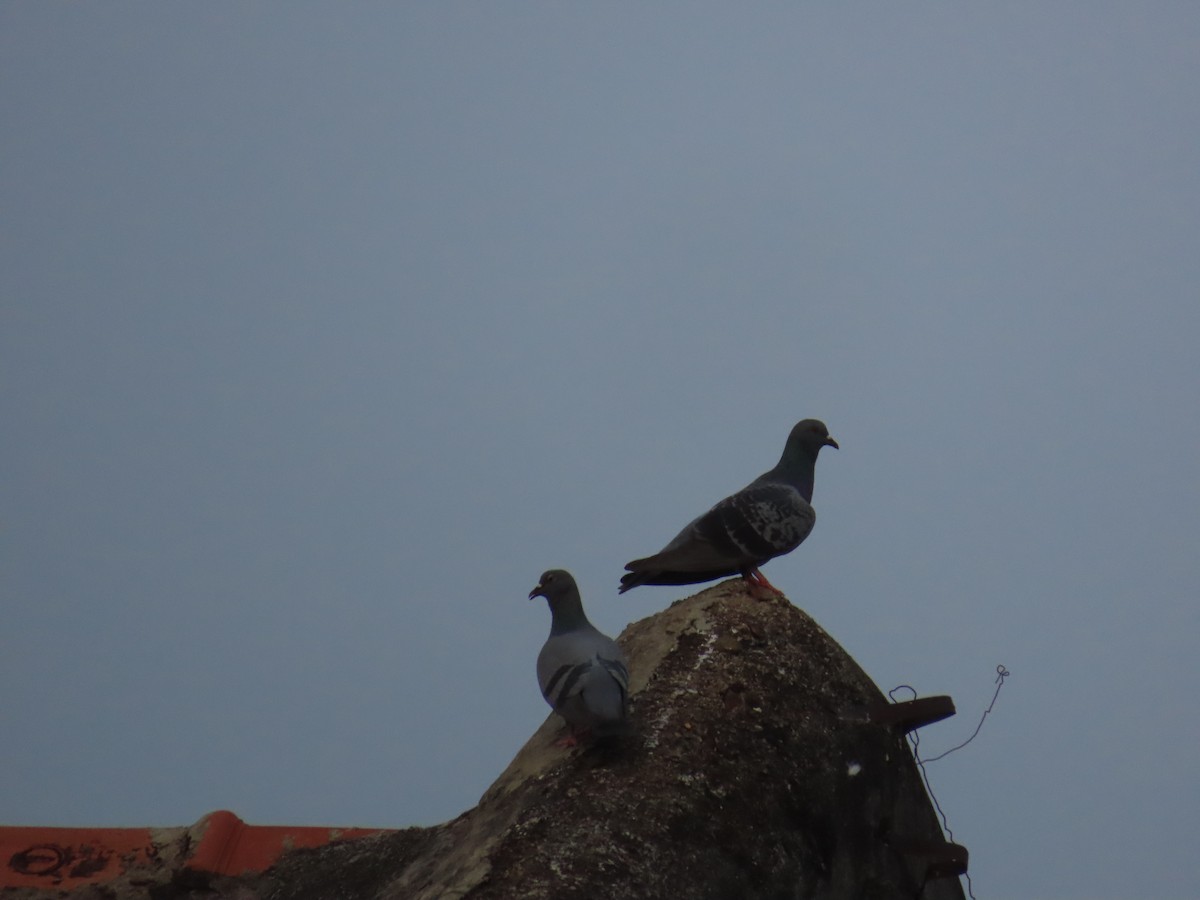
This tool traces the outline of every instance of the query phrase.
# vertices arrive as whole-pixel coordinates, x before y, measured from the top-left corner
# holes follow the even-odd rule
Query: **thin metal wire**
[[[992,700],[984,711],[973,733],[967,739],[957,746],[953,747],[934,757],[924,760],[925,764],[937,761],[969,744],[979,733],[987,716],[991,713],[1002,688],[1005,680],[1011,673],[1001,664],[996,667],[997,674],[995,691]]]
[[[940,754],[927,760],[921,758],[919,750],[920,740],[919,729],[914,729],[908,736],[912,746],[914,757],[922,776],[927,791],[942,822],[943,828],[948,840],[954,842],[954,837],[946,816],[932,788],[925,763],[937,761],[969,744],[978,735],[987,716],[991,713],[1006,679],[1012,674],[1003,664],[996,666],[996,688],[991,701],[981,716],[979,722],[971,736],[960,744],[947,750]],[[914,700],[918,694],[911,685],[903,684],[894,688],[888,693],[889,699],[896,703],[895,694],[902,690],[910,691]],[[973,892],[973,886],[969,872],[964,872],[968,896],[973,900],[977,900]],[[923,883],[920,891],[924,890]]]

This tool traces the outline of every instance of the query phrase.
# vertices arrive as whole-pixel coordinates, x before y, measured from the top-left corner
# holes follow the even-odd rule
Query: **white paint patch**
[[[658,717],[651,723],[646,740],[646,746],[652,749],[658,746],[658,740],[659,736],[670,720],[675,707],[674,702],[669,702],[664,705]],[[703,663],[711,656],[717,636],[715,632],[710,629],[706,631],[701,628],[699,622],[693,620],[691,624],[695,626],[698,633],[706,633],[705,642],[698,655],[696,662],[692,668],[692,672],[698,671]],[[679,688],[670,696],[672,701],[688,693],[694,694],[698,693],[692,688]]]

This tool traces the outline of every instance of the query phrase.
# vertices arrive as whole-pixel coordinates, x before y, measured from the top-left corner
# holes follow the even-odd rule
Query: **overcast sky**
[[[659,549],[687,520],[773,464],[794,421],[822,417],[843,448],[820,456],[812,537],[765,573],[842,644],[885,691],[900,683],[954,698],[960,715],[921,732],[930,755],[965,739],[992,695],[997,663],[1013,672],[978,740],[929,772],[983,898],[1189,898],[1200,878],[1200,730],[1196,709],[1200,513],[1200,8],[1191,3],[851,4],[65,4],[0,4],[0,454],[0,823],[28,825],[182,825],[223,807],[254,823],[397,827],[443,821],[472,806],[548,713],[533,674],[550,615],[525,597],[544,568],[567,567],[578,577],[592,621],[612,635],[690,590],[648,586],[617,597],[623,563]]]

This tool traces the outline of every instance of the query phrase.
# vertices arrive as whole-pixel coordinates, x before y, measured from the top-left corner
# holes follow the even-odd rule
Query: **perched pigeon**
[[[739,573],[753,586],[780,594],[757,569],[771,559],[794,550],[811,532],[816,518],[811,504],[815,463],[822,446],[839,447],[822,421],[806,419],[793,426],[778,465],[688,524],[656,555],[628,562],[619,593],[643,584],[662,585],[696,584]]]
[[[546,597],[552,616],[550,635],[539,654],[537,662],[537,675],[542,694],[551,706],[570,726],[572,733],[559,743],[570,747],[584,737],[604,738],[618,735],[627,730],[627,706],[628,672],[624,654],[615,641],[598,631],[588,620],[584,612],[579,591],[574,578],[566,570],[551,570],[544,573],[528,597]]]

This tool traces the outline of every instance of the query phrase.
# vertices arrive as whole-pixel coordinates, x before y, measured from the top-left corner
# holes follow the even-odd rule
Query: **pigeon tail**
[[[630,589],[643,585],[670,586],[695,584],[741,574],[741,570],[735,567],[718,570],[700,571],[682,571],[646,569],[628,572],[621,577],[621,586],[618,593],[622,594]]]
[[[633,732],[632,726],[627,718],[615,723],[611,723],[605,727],[593,729],[590,736],[589,745],[591,750],[603,752],[619,749],[626,744]]]

